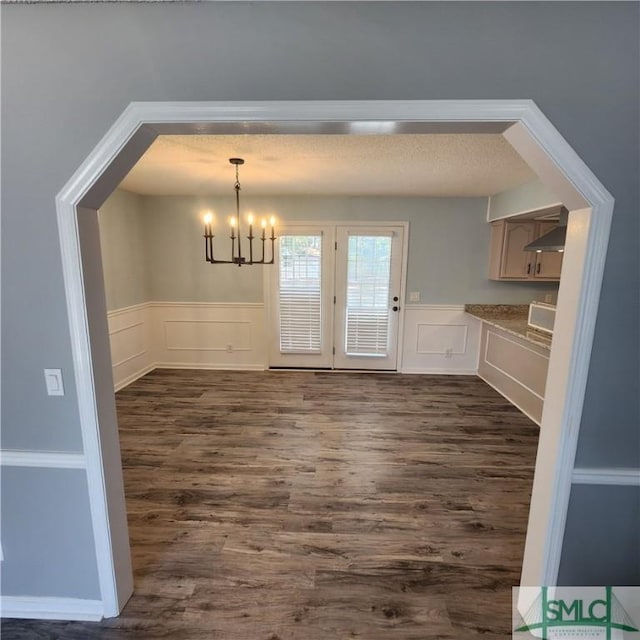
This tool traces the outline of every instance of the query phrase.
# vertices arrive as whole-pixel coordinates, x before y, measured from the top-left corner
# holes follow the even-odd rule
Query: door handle
[[[398,296],[394,296],[393,299],[394,302],[398,302],[399,299]]]
[[[528,276],[531,272],[531,263],[528,263],[527,268],[527,274]]]
[[[541,264],[539,261],[537,265],[536,272],[538,274],[540,274],[541,270]]]
[[[393,306],[392,309],[395,313],[396,312],[399,310],[399,306]]]

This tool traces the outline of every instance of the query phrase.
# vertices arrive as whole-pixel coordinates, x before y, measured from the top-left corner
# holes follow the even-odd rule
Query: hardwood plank
[[[511,590],[519,578],[539,428],[479,379],[470,377],[343,373],[156,370],[116,394],[136,591],[119,618],[96,623],[3,620],[2,638],[103,639],[315,640],[364,638],[370,640],[448,638],[510,638]]]

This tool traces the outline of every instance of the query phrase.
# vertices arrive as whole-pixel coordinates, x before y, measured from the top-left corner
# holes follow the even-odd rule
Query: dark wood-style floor
[[[284,640],[477,638],[511,638],[511,589],[519,578],[539,428],[477,377],[342,373],[282,372],[231,372],[156,370],[117,394],[117,398],[136,591],[119,618],[96,623],[4,621],[2,639],[71,639]]]

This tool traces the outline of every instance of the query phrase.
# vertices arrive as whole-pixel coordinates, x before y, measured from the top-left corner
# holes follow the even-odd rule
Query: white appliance
[[[552,334],[555,321],[556,309],[555,305],[538,302],[532,302],[529,307],[528,324],[531,327],[537,330]]]

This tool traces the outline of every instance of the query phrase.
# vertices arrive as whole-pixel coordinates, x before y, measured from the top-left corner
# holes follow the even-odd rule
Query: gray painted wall
[[[204,261],[201,218],[204,211],[213,210],[224,221],[236,205],[232,197],[136,196],[119,190],[101,209],[100,223],[109,310],[146,300],[192,302],[263,302],[263,268],[239,269],[233,265],[212,267]],[[242,210],[265,215],[275,212],[281,221],[408,221],[410,225],[407,291],[420,291],[422,304],[491,303],[527,303],[558,291],[555,283],[502,283],[487,279],[490,228],[486,221],[486,198],[439,198],[282,196],[278,197],[242,197]],[[221,257],[229,253],[228,226],[220,223],[216,228],[216,252]],[[132,284],[135,269],[150,283],[148,289]],[[148,256],[147,270],[140,264],[141,256]]]
[[[638,82],[639,72],[638,3],[597,2],[505,2],[237,3],[92,4],[2,5],[2,116],[2,365],[5,373],[2,391],[3,445],[39,449],[76,450],[80,437],[54,202],[57,193],[128,104],[135,100],[199,100],[532,98],[617,199],[606,266],[578,450],[581,466],[638,465],[638,324]],[[46,580],[26,563],[3,581],[3,589],[14,593],[18,574],[22,591],[62,596],[75,594],[93,568],[79,567],[78,558],[87,556],[86,539],[69,548],[53,538],[41,541],[43,558],[64,560],[65,571]],[[597,545],[601,532],[586,525],[599,513],[579,505],[571,510],[566,545],[569,549],[577,530]],[[42,379],[43,367],[62,367],[68,394],[63,398],[47,398]],[[86,520],[87,501],[77,500],[62,524],[72,538],[77,522]],[[7,500],[19,500],[31,470],[9,484]],[[35,491],[29,505],[34,514],[47,513],[48,496]],[[588,559],[562,561],[566,579],[579,575]],[[19,557],[27,559],[32,541],[25,535]],[[630,514],[615,526],[633,532]],[[85,486],[73,481],[64,487],[65,494]],[[83,596],[92,597],[94,590],[88,585]]]
[[[13,467],[3,466],[1,470],[2,534],[4,560],[2,564],[2,595],[51,597],[53,584],[63,583],[65,596],[100,600],[94,543],[88,498],[86,474],[84,470]]]
[[[574,485],[571,494],[563,553],[558,584],[568,586],[575,585],[598,586],[606,585],[637,586],[640,573],[640,560],[638,554],[640,543],[640,487],[627,486],[623,487],[587,485]],[[592,518],[584,517],[591,512]]]
[[[504,218],[505,216],[528,212],[537,209],[543,208],[561,202],[561,200],[540,181],[537,180],[512,188],[491,196],[488,209],[488,219],[493,220]]]
[[[142,303],[149,300],[149,266],[147,255],[146,228],[140,210],[140,196],[123,190],[116,190],[108,199],[101,208],[98,215],[100,234],[100,242],[103,263],[107,309],[112,310]]]

